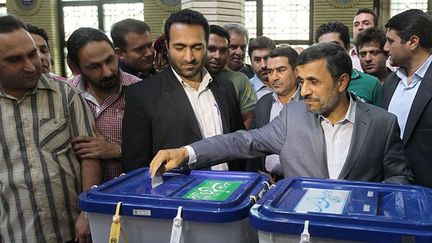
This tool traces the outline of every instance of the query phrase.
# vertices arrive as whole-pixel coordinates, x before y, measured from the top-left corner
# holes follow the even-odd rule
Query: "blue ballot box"
[[[249,219],[252,226],[258,230],[259,242],[352,242],[432,242],[432,191],[425,187],[375,183],[304,178],[282,179],[270,189],[259,202],[251,208]],[[304,231],[303,240],[301,241],[301,236]],[[305,231],[305,221],[308,226]]]
[[[174,172],[165,173],[162,177],[164,183],[152,189],[148,168],[142,168],[117,178],[81,194],[79,198],[80,209],[88,213],[93,242],[111,242],[110,230],[115,218],[120,223],[121,229],[129,242],[155,242],[159,243],[168,242],[203,242],[207,243],[216,242],[230,242],[235,243],[258,242],[256,231],[248,224],[249,209],[262,195],[268,188],[267,177],[256,173],[209,171],[199,170],[186,173]],[[118,217],[113,217],[116,212],[116,206],[120,202]]]

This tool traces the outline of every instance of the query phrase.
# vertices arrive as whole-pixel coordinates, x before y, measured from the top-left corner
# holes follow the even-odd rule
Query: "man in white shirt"
[[[129,86],[126,95],[126,107],[123,122],[123,142],[122,146],[123,158],[123,170],[128,171],[144,166],[148,166],[151,159],[157,151],[161,149],[182,146],[201,139],[224,133],[232,132],[244,128],[237,97],[232,81],[213,79],[204,67],[209,36],[209,26],[207,21],[201,13],[191,10],[183,10],[170,15],[165,24],[165,35],[167,43],[168,59],[170,67],[142,82]],[[215,169],[223,169],[240,170],[244,168],[241,162],[231,165],[222,165]]]

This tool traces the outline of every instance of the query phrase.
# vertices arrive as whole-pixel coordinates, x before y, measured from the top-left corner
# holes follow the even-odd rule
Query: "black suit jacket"
[[[180,147],[202,139],[202,135],[192,107],[186,94],[182,86],[174,74],[171,68],[167,69],[143,81],[130,86],[129,87],[126,94],[126,107],[123,122],[123,132],[122,157],[123,168],[125,172],[144,166],[148,166],[154,155],[161,149],[174,148]],[[214,80],[208,85],[213,94],[220,110],[224,134],[244,128],[238,102],[233,84],[229,81],[225,80]],[[244,170],[244,163],[236,162],[229,165],[230,170]]]
[[[431,174],[432,168],[432,106],[431,102],[432,98],[432,65],[430,65],[419,87],[410,109],[403,137],[403,145],[412,170],[415,178],[414,183],[417,184],[432,187],[432,178]],[[387,110],[394,92],[400,80],[396,73],[391,73],[384,83],[381,105]]]

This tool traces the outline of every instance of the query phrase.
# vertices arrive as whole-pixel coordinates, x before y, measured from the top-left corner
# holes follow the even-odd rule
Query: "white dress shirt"
[[[178,75],[174,69],[172,69],[175,75],[181,84],[184,89],[189,100],[193,110],[199,126],[203,138],[211,137],[217,135],[223,134],[223,130],[221,117],[220,110],[212,92],[211,91],[208,86],[213,80],[209,73],[208,73],[206,69],[203,69],[203,78],[197,91],[188,84]],[[218,165],[212,166],[212,170],[228,170],[228,166],[226,162]]]
[[[348,154],[352,136],[355,119],[356,101],[355,103],[350,96],[350,103],[346,114],[344,119],[332,125],[330,121],[322,116],[320,116],[321,122],[321,126],[323,130],[325,138],[327,157],[327,163],[329,174],[330,179],[337,179],[345,163]]]

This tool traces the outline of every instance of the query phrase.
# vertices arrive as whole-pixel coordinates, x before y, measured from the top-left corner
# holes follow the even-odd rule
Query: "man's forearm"
[[[86,159],[82,160],[81,172],[82,176],[82,190],[85,191],[89,189],[94,185],[98,185],[101,181],[101,167],[100,162],[99,160],[91,159]]]

